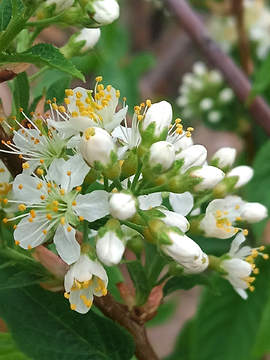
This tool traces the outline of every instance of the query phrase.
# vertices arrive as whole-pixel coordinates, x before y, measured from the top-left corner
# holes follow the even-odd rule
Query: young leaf
[[[30,94],[30,89],[28,79],[26,72],[22,72],[14,79],[13,90],[13,102],[12,106],[13,110],[13,113],[15,113],[18,120],[22,120],[22,116],[19,110],[21,108],[22,108],[27,111],[28,107],[29,100]]]
[[[10,333],[0,333],[0,360],[29,360],[31,359],[18,350],[16,345]]]
[[[9,327],[15,341],[19,348],[29,356],[35,359],[50,360],[61,360],[65,359],[72,360],[87,360],[91,359],[102,360],[130,360],[134,352],[134,344],[132,336],[123,328],[109,319],[101,317],[95,314],[91,310],[85,315],[78,314],[70,309],[69,303],[62,295],[43,290],[38,286],[33,286],[12,290],[0,290],[0,315]]]
[[[11,19],[12,13],[12,4],[11,0],[2,0],[0,3],[0,32],[4,31],[8,25]]]
[[[202,285],[208,287],[211,291],[217,295],[218,293],[216,289],[213,285],[211,281],[208,277],[203,276],[199,274],[194,274],[196,275],[188,275],[184,276],[184,275],[180,277],[174,276],[167,281],[163,289],[163,293],[165,297],[166,296],[177,290],[183,289],[184,290],[188,290],[192,288],[197,285]]]
[[[127,261],[126,265],[132,281],[136,289],[136,305],[139,306],[143,305],[146,302],[149,295],[151,291],[151,289],[143,267],[140,260],[135,260],[133,261]]]
[[[11,54],[13,55],[5,54],[0,54],[0,63],[8,63],[21,62],[34,64],[38,66],[47,66],[58,69],[80,79],[84,81],[84,77],[80,71],[76,69],[73,63],[62,55],[59,49],[50,44],[40,43],[35,45],[26,51],[21,53]]]
[[[57,80],[48,88],[46,96],[46,100],[51,100],[55,97],[57,100],[58,105],[59,105],[64,101],[65,95],[65,90],[69,88],[70,86],[71,80],[71,76],[66,76],[59,79]],[[50,109],[49,105],[45,102],[44,111],[46,111]]]

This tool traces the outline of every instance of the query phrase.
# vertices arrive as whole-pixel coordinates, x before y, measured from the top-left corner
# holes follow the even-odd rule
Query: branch
[[[240,101],[245,103],[251,89],[251,85],[248,79],[240,69],[236,65],[231,58],[221,51],[217,44],[213,41],[203,23],[187,3],[185,0],[163,0],[184,29],[189,35],[193,41],[212,64],[215,67],[221,71],[226,81],[233,90]],[[249,112],[257,123],[264,129],[270,137],[270,110],[266,102],[260,97],[256,97],[248,109]]]
[[[145,329],[144,324],[137,322],[135,317],[132,317],[132,313],[128,310],[127,306],[117,302],[109,292],[108,292],[106,296],[100,297],[95,297],[94,303],[101,312],[106,316],[116,322],[122,326],[133,336],[135,343],[135,354],[138,360],[160,360],[154,352],[147,338]]]

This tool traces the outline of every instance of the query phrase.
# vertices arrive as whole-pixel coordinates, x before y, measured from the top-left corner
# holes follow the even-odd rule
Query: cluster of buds
[[[3,121],[14,134],[13,141],[3,142],[7,149],[1,151],[19,154],[24,160],[23,173],[16,176],[13,182],[13,197],[3,199],[6,208],[13,207],[14,215],[7,214],[3,223],[13,222],[15,244],[30,251],[40,245],[53,241],[59,256],[70,268],[65,277],[65,297],[69,299],[72,309],[84,314],[90,309],[94,296],[106,296],[108,280],[104,266],[115,266],[122,262],[126,246],[140,258],[146,241],[153,244],[172,270],[177,268],[180,275],[200,273],[209,267],[218,271],[235,286],[234,275],[231,269],[233,251],[218,260],[209,257],[192,238],[192,234],[201,233],[206,237],[231,238],[238,243],[239,235],[245,236],[247,232],[241,228],[242,224],[260,221],[267,216],[267,209],[259,203],[248,203],[231,194],[250,180],[254,171],[248,167],[232,167],[236,153],[235,149],[225,148],[219,150],[210,160],[210,165],[206,163],[207,151],[205,147],[192,142],[193,127],[184,128],[179,118],[173,121],[172,107],[166,100],[153,104],[149,100],[135,107],[131,127],[127,126],[125,98],[122,110],[117,110],[120,93],[110,85],[104,86],[101,77],[97,77],[94,91],[78,88],[66,90],[65,106],[50,101],[51,114],[44,118],[33,114],[31,119],[21,110],[28,121],[28,128],[24,127],[15,119],[19,129],[11,128],[8,122]],[[255,269],[250,261],[247,277]],[[77,233],[83,226],[84,232],[82,239]],[[253,260],[255,252],[248,251]],[[243,266],[240,262],[240,273]]]
[[[182,115],[187,119],[202,119],[206,125],[222,130],[231,130],[237,128],[237,122],[235,122],[235,117],[239,114],[243,113],[243,110],[237,102],[233,91],[227,87],[225,82],[221,74],[218,70],[208,70],[204,63],[200,62],[196,62],[193,66],[192,72],[184,75],[182,79],[182,83],[179,89],[180,96],[176,100],[177,105],[181,108]],[[235,115],[232,120],[231,114],[232,110]]]

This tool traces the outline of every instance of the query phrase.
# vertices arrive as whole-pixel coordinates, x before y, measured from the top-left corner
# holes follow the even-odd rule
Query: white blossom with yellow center
[[[84,219],[91,222],[96,220],[109,214],[108,199],[108,193],[102,190],[94,191],[85,195],[79,194],[80,186],[89,170],[89,168],[83,160],[79,153],[67,160],[61,159],[54,160],[45,178],[42,168],[37,170],[41,177],[25,174],[21,174],[16,177],[13,184],[13,189],[16,200],[10,201],[19,203],[19,210],[25,213],[12,219],[4,219],[4,222],[13,220],[22,219],[16,227],[14,234],[15,243],[25,249],[31,249],[47,241],[52,237],[59,255],[67,264],[71,264],[78,260],[80,253],[80,247],[75,237],[75,227]],[[27,208],[28,212],[24,212]]]
[[[70,269],[67,273],[64,280],[65,292],[64,296],[68,299],[70,303],[71,309],[83,314],[88,312],[92,305],[93,299],[93,295],[100,297],[101,296],[105,296],[107,294],[107,290],[108,278],[106,272],[102,266],[102,265],[89,259],[87,255],[81,255],[74,265],[72,265]]]
[[[102,79],[102,77],[96,77],[97,82],[94,91],[85,89],[81,87],[78,87],[73,90],[70,89],[66,90],[66,95],[65,102],[67,106],[67,113],[63,106],[58,107],[56,104],[52,104],[53,109],[54,109],[62,114],[63,121],[48,120],[49,123],[59,131],[63,133],[68,137],[72,135],[77,135],[81,132],[83,132],[90,127],[98,127],[102,128],[108,132],[111,133],[115,127],[117,127],[126,115],[128,107],[126,106],[117,112],[116,109],[120,95],[119,90],[115,90],[110,84],[105,88],[103,84],[99,83]]]

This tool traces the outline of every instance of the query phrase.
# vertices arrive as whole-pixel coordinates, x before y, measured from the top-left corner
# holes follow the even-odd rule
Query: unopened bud
[[[254,171],[253,170],[251,167],[247,166],[239,166],[234,168],[229,172],[226,175],[227,178],[234,177],[238,177],[238,179],[234,187],[237,188],[241,187],[250,181],[253,176]]]
[[[225,147],[220,149],[211,157],[210,164],[219,168],[225,171],[227,169],[234,163],[236,155],[236,149],[227,147]]]
[[[111,196],[111,197],[109,201],[109,207],[111,215],[115,218],[121,220],[125,220],[132,217],[136,212],[136,200],[133,195],[125,193],[116,193]]]

